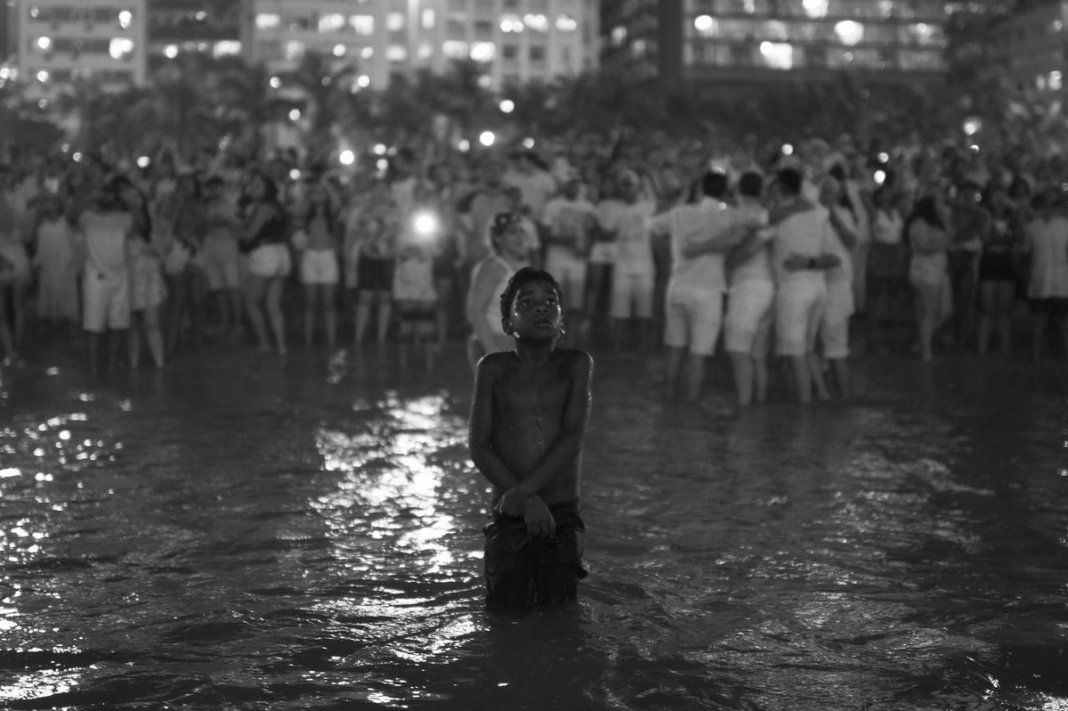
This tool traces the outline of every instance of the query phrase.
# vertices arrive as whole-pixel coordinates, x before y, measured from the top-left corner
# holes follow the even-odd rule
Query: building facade
[[[1066,44],[1068,40],[1068,0],[1055,0],[1051,2],[1032,4],[1002,18],[991,24],[983,35],[987,65],[1015,91],[1048,95],[1059,93],[1063,89],[1066,71]]]
[[[241,54],[241,27],[247,16],[241,3],[230,0],[148,0],[148,37],[150,57],[172,59],[184,52],[194,52],[211,55],[216,57]]]
[[[21,78],[31,95],[52,96],[76,81],[89,81],[107,91],[145,83],[147,47],[146,38],[147,17],[145,0],[20,0],[16,8],[17,67]]]
[[[419,68],[444,69],[451,60],[469,58],[485,65],[488,85],[493,87],[578,73],[596,65],[599,52],[599,16],[596,0],[320,0],[312,4],[304,0],[250,0],[250,15],[243,38],[247,59],[279,72],[296,67],[306,53],[313,52],[331,58],[336,65],[354,65],[361,86],[384,88],[393,74]]]
[[[873,74],[936,75],[946,70],[945,0],[664,0],[658,3],[641,0],[606,0],[603,20],[607,63],[638,64],[667,81],[712,79],[726,81],[746,81],[798,75],[816,77],[846,69]]]

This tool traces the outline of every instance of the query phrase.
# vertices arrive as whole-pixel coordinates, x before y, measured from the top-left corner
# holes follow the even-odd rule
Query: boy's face
[[[534,281],[521,285],[514,298],[510,315],[504,325],[506,331],[517,338],[535,341],[553,341],[561,334],[563,326],[563,317],[559,293],[551,283],[543,281]]]

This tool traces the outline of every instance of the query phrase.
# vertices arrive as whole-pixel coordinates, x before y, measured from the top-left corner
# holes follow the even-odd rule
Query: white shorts
[[[300,269],[300,279],[302,284],[309,285],[333,285],[339,282],[340,274],[337,253],[331,249],[308,249],[303,252]]]
[[[826,308],[821,319],[819,335],[824,357],[834,359],[839,359],[848,357],[850,353],[849,344],[849,317],[854,313],[854,296],[851,283],[847,282],[836,282],[828,285]]]
[[[129,274],[115,275],[107,275],[87,267],[84,277],[83,286],[84,307],[83,312],[83,327],[87,332],[102,333],[109,329],[120,330],[129,328],[131,318],[130,283]]]
[[[240,260],[236,240],[208,236],[204,242],[201,253],[202,259],[202,267],[209,290],[214,291],[226,288],[237,289],[240,283]]]
[[[546,257],[545,269],[558,281],[563,292],[563,297],[567,308],[575,311],[583,309],[587,272],[587,263],[585,259],[566,253],[562,250],[550,247]]]
[[[723,303],[722,293],[698,289],[677,288],[669,284],[665,302],[665,327],[664,344],[671,348],[684,348],[689,346],[689,350],[693,355],[706,356],[714,354],[722,323]]]
[[[827,298],[825,283],[821,280],[805,280],[785,283],[781,285],[775,299],[775,320],[777,353],[782,356],[803,356],[813,350]]]
[[[724,331],[725,351],[737,353],[753,353],[759,334],[768,330],[770,323],[775,294],[775,287],[772,281],[748,280],[732,286],[729,292],[727,313],[725,318]]]
[[[644,319],[652,319],[653,311],[654,277],[653,273],[645,274],[622,274],[617,271],[613,273],[610,312],[610,316],[614,318],[628,318],[632,316]]]
[[[284,278],[290,274],[292,268],[288,245],[283,244],[267,244],[255,248],[249,255],[249,273],[255,276],[263,278]]]

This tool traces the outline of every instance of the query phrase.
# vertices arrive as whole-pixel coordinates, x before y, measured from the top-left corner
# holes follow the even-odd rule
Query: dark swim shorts
[[[513,608],[529,609],[536,604],[560,605],[577,601],[577,582],[588,574],[582,563],[585,533],[584,524],[579,515],[580,508],[578,499],[549,506],[556,523],[554,536],[537,538],[528,536],[524,519],[520,517],[493,515],[493,521],[485,527],[484,563],[487,589],[487,607],[492,609]]]

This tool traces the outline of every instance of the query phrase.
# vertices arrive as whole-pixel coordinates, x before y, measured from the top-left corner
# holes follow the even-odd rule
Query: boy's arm
[[[493,361],[492,356],[486,356],[478,363],[476,371],[473,401],[469,423],[469,451],[472,461],[482,474],[498,491],[507,491],[516,485],[519,480],[508,468],[494,449],[492,442],[494,408],[493,403],[493,384],[499,369]]]
[[[566,470],[566,465],[581,454],[585,437],[589,422],[591,403],[591,387],[593,363],[592,358],[584,352],[579,353],[570,369],[571,389],[562,418],[562,432],[531,472],[515,485],[516,493],[526,498],[534,496],[562,471]]]

